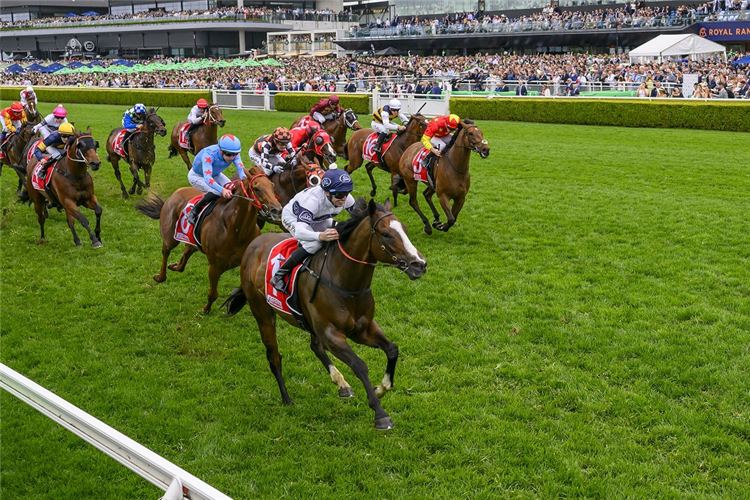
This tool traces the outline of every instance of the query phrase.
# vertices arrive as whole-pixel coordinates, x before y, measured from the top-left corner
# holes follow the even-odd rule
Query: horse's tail
[[[343,159],[348,159],[348,142],[344,144],[342,154]]]
[[[168,158],[171,158],[178,155],[178,153],[176,149],[173,145],[169,144],[168,149],[169,153],[170,153]]]
[[[233,316],[238,312],[247,304],[247,300],[243,291],[240,287],[235,287],[232,292],[229,296],[221,306],[226,309],[227,316]]]
[[[141,200],[135,204],[135,209],[150,218],[157,220],[160,218],[162,208],[165,202],[157,195],[152,194],[150,198],[148,199]]]
[[[21,165],[15,164],[11,164],[10,166],[19,176],[23,176],[25,178],[27,174],[26,168]]]

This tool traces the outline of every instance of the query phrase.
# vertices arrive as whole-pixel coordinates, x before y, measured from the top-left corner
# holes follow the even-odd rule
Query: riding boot
[[[190,224],[195,225],[197,221],[198,216],[205,206],[211,202],[219,199],[221,196],[212,192],[209,192],[204,195],[195,205],[188,215],[187,220]]]
[[[191,123],[188,128],[185,135],[186,135],[186,139],[188,146],[189,144],[192,148],[192,136],[199,124],[197,124]]]
[[[299,246],[286,260],[282,266],[275,273],[270,282],[271,286],[285,294],[289,295],[289,290],[287,285],[284,280],[292,271],[296,266],[304,262],[305,259],[313,254],[306,251],[303,247]]]
[[[374,152],[380,153],[384,142],[388,136],[390,134],[386,133],[380,133],[377,140],[376,144],[374,147]]]
[[[37,175],[39,178],[43,183],[46,178],[46,176],[51,157],[47,156],[40,161],[41,167]]]

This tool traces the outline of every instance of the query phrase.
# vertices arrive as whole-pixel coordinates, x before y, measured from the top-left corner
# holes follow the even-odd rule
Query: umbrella
[[[6,72],[21,73],[25,72],[25,69],[21,66],[17,64],[15,64],[8,66],[5,70]]]
[[[35,63],[26,68],[26,71],[41,71],[47,68],[41,64]]]
[[[738,64],[750,64],[750,55],[737,60],[732,63],[733,64],[737,65]]]
[[[78,15],[74,13],[70,12],[70,13],[64,15],[63,17],[69,18],[72,17],[78,17]]]
[[[89,11],[82,14],[84,16],[96,16],[100,15],[100,14],[94,11]]]

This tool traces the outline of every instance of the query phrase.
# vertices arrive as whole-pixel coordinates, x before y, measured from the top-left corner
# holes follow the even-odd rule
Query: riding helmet
[[[137,113],[146,113],[146,109],[145,105],[141,103],[137,103],[134,107],[134,112]]]
[[[447,123],[447,127],[454,130],[457,129],[460,121],[460,118],[455,114],[451,114],[448,118]]]
[[[273,140],[277,143],[287,143],[291,141],[292,137],[290,132],[284,127],[279,127],[274,130],[273,135]]]
[[[66,122],[66,123],[61,124],[59,128],[58,129],[59,134],[62,135],[73,135],[74,133],[74,128],[72,124]]]
[[[27,92],[33,93],[34,91],[33,87],[31,86],[26,86],[28,87],[24,90]]]
[[[344,170],[336,168],[334,169],[329,166],[329,170],[326,171],[321,182],[321,186],[324,191],[331,193],[344,192],[348,193],[354,190],[353,183],[351,178],[348,173]]]
[[[200,108],[204,109],[208,107],[208,105],[207,100],[202,98],[197,101],[197,106]]]
[[[58,105],[53,111],[53,116],[59,118],[66,118],[67,114],[66,110],[62,105]]]
[[[388,104],[390,108],[396,110],[400,110],[402,106],[400,101],[396,99],[391,99]]]
[[[339,97],[336,95],[334,94],[329,97],[329,103],[335,104],[339,103]]]
[[[23,105],[19,102],[17,101],[12,103],[11,107],[11,111],[15,114],[20,114],[23,110]]]
[[[218,144],[220,149],[227,152],[234,153],[241,153],[241,144],[239,139],[235,135],[227,134],[222,136]]]

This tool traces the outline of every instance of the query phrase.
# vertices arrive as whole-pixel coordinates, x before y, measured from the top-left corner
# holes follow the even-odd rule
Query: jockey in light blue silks
[[[202,192],[206,193],[195,206],[188,216],[188,220],[191,224],[195,224],[198,214],[207,204],[222,197],[231,198],[232,194],[230,190],[223,187],[231,180],[222,173],[229,165],[234,164],[241,181],[246,178],[244,166],[240,157],[241,147],[240,140],[235,136],[228,134],[221,137],[218,144],[207,147],[201,150],[195,158],[191,169],[188,175],[188,179],[191,185]]]

